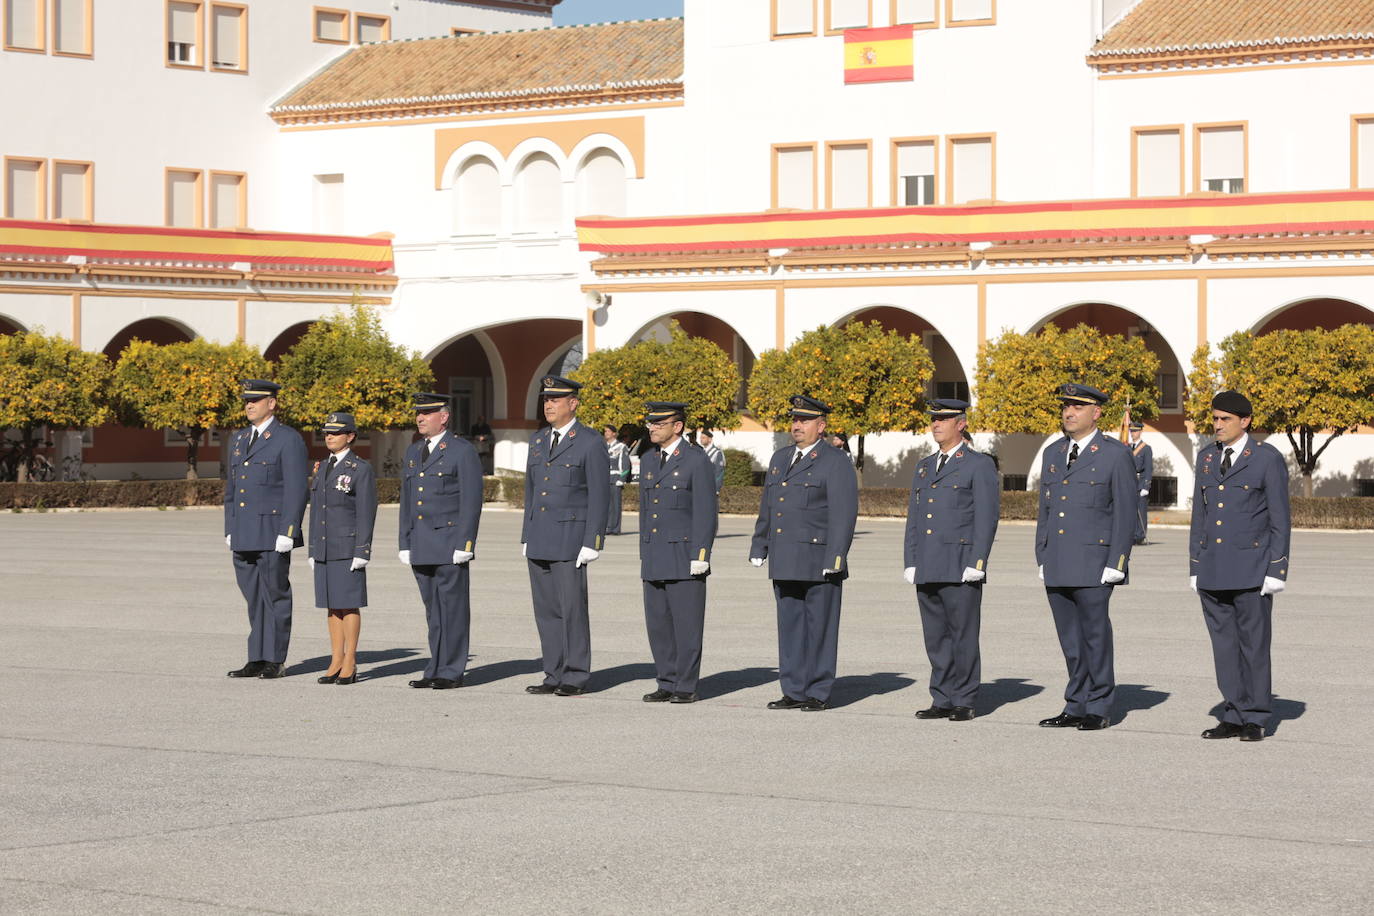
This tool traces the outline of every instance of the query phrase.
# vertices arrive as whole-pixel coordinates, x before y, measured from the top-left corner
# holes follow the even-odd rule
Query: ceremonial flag
[[[845,84],[892,81],[911,81],[914,77],[914,28],[909,24],[891,27],[852,29],[844,31]]]

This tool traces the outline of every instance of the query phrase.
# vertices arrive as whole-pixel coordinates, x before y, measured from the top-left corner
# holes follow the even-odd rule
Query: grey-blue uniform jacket
[[[250,449],[251,427],[235,432],[224,447],[230,451],[224,497],[225,515],[224,529],[234,551],[274,551],[278,535],[290,538],[296,548],[304,544],[301,524],[307,499],[308,472],[306,447],[300,434],[274,419]]]
[[[1048,445],[1042,457],[1039,508],[1036,539],[1036,559],[1043,569],[1046,587],[1099,587],[1103,570],[1109,567],[1127,574],[1138,502],[1135,467],[1130,450],[1118,440],[1108,438],[1097,430],[1070,469],[1066,464],[1071,440],[1066,436]]]
[[[769,559],[769,579],[803,581],[841,580],[848,577],[847,557],[852,541],[857,517],[858,495],[854,467],[847,455],[822,440],[793,468],[788,470],[797,449],[791,445],[777,451],[770,461],[749,556]],[[838,575],[826,577],[822,569],[837,569]]]
[[[1137,490],[1148,490],[1151,485],[1153,474],[1152,447],[1142,442],[1138,449],[1132,446],[1128,446],[1131,450],[1136,474]]]
[[[533,435],[529,441],[525,490],[525,515],[521,537],[527,559],[562,562],[574,561],[583,546],[598,551],[602,549],[609,505],[610,480],[608,456],[603,437],[579,421],[575,423],[551,452],[552,428],[546,428]]]
[[[409,550],[412,565],[431,565],[452,564],[454,550],[475,553],[483,496],[482,470],[479,456],[471,443],[446,431],[426,461],[421,461],[425,439],[415,442],[407,450],[404,459],[400,503],[399,548]]]
[[[351,452],[326,475],[327,459],[316,463],[310,494],[310,523],[309,556],[318,562],[356,558],[371,560],[371,545],[377,509],[377,497],[374,471],[368,462],[358,457]]]
[[[1220,468],[1225,451],[1215,444],[1200,451],[1196,464],[1189,547],[1191,575],[1196,575],[1198,588],[1217,591],[1261,588],[1265,576],[1286,581],[1289,562],[1290,522],[1287,467],[1281,453],[1272,446],[1250,437],[1224,476]]]
[[[641,578],[649,582],[691,579],[690,561],[709,561],[717,528],[717,502],[712,464],[701,448],[682,438],[661,468],[656,449],[642,458],[639,495],[641,547]]]
[[[916,567],[916,584],[961,582],[965,567],[985,572],[1000,514],[1000,492],[995,464],[989,456],[977,452],[961,444],[937,474],[940,451],[920,461],[915,469],[909,503],[905,538],[904,567]]]

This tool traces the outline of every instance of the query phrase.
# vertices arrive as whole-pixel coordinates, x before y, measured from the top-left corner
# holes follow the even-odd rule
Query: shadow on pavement
[[[1168,692],[1151,689],[1147,685],[1133,684],[1117,684],[1112,725],[1120,724],[1131,711],[1150,709],[1163,703],[1172,694]]]
[[[837,678],[832,689],[830,705],[837,708],[856,703],[868,697],[889,693],[903,689],[915,683],[914,679],[892,672],[876,672],[868,675],[851,675]]]
[[[980,684],[975,705],[978,717],[985,716],[1006,705],[1024,700],[1043,692],[1045,688],[1041,685],[1029,683],[1025,678],[1000,678],[994,681]]]
[[[777,669],[769,667],[752,667],[738,670],[717,672],[699,680],[697,691],[699,698],[703,700],[726,695],[730,693],[755,687],[775,681],[777,677]]]
[[[590,675],[587,687],[588,692],[607,690],[625,683],[642,680],[648,680],[652,681],[656,679],[656,670],[652,664],[644,663],[622,665],[602,670],[593,671]]]
[[[542,673],[542,658],[514,659],[494,662],[476,667],[468,667],[464,674],[464,686],[469,687],[492,683],[506,678],[529,674]]]
[[[376,679],[389,676],[414,674],[422,672],[428,664],[429,655],[427,648],[425,650],[415,649],[404,651],[404,659],[391,664],[365,671],[360,670],[360,674],[365,675],[367,679]],[[359,661],[362,662],[365,653],[359,652]]]
[[[419,652],[414,649],[391,649],[387,650],[357,651],[358,667],[369,664],[413,657]],[[332,658],[326,655],[302,660],[287,669],[286,676],[301,675],[326,671]],[[369,676],[373,676],[374,672],[366,672]]]
[[[1265,735],[1273,737],[1282,721],[1300,718],[1307,710],[1307,703],[1299,700],[1292,700],[1274,696],[1272,700],[1270,720],[1265,730]],[[1219,720],[1225,709],[1224,702],[1216,704],[1208,713]]]

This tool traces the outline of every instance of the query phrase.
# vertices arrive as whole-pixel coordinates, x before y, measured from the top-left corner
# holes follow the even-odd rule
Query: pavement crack
[[[131,891],[67,882],[49,881],[38,879],[3,876],[0,881],[18,884],[115,895],[126,898],[152,900],[208,907],[233,912],[256,913],[265,913],[274,916],[314,916],[310,911],[300,911],[269,909],[228,904],[201,898],[186,897]]]

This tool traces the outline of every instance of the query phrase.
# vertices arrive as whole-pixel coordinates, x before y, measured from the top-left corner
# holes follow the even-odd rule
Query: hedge
[[[74,508],[108,508],[212,506],[222,505],[224,488],[221,479],[151,480],[129,481],[0,483],[0,510]],[[380,478],[378,482],[378,495],[380,503],[396,503],[399,499],[400,481],[396,478]],[[501,486],[499,478],[487,477],[483,480],[483,502],[493,502],[499,498]]]

